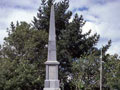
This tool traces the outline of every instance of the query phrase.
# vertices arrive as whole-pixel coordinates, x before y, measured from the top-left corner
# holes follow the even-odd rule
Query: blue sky
[[[120,48],[119,50],[120,44],[120,11],[119,13],[120,5],[120,0],[70,0],[70,5],[69,10],[72,10],[73,12],[73,17],[75,13],[78,13],[80,15],[82,14],[84,18],[87,22],[85,26],[83,28],[83,33],[87,32],[88,30],[92,29],[92,33],[91,35],[97,32],[101,37],[99,42],[97,45],[98,49],[99,48],[103,45],[107,44],[107,42],[110,38],[112,41],[112,45],[108,51],[108,53],[115,54],[113,53],[118,53],[120,56]],[[41,0],[0,0],[0,44],[3,44],[3,38],[7,36],[6,28],[9,28],[10,24],[11,21],[16,22],[17,20],[22,21],[26,21],[29,23],[31,23],[31,20],[33,20],[33,16],[36,16],[37,12],[38,7],[39,8]],[[57,2],[62,0],[56,0]]]

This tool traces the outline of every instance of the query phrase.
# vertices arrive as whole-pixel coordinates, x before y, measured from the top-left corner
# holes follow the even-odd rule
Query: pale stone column
[[[46,63],[45,61],[46,67],[46,78],[45,83],[44,90],[60,90],[58,76],[58,68],[59,62],[57,61],[56,54],[56,41],[55,26],[55,17],[54,10],[54,6],[53,4],[51,8],[50,21],[49,35],[48,50],[48,57]]]

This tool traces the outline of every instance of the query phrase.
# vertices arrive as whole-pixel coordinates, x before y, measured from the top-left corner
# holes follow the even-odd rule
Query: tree
[[[103,74],[104,78],[104,82],[103,82],[105,86],[106,86],[112,89],[119,90],[120,88],[119,84],[120,86],[120,60],[119,56],[115,54],[116,55],[111,55],[107,54],[106,57],[107,60],[106,61],[104,64],[104,68],[103,66],[104,70]]]
[[[5,38],[5,42],[3,46],[0,51],[1,51],[0,58],[1,56],[1,63],[0,61],[1,67],[0,66],[1,72],[0,70],[1,75],[0,78],[4,80],[5,80],[5,83],[2,82],[2,80],[1,81],[4,85],[5,86],[0,86],[4,88],[3,90],[24,90],[31,90],[35,89],[39,90],[39,89],[43,88],[45,73],[44,69],[44,63],[46,59],[47,53],[46,54],[47,49],[45,46],[47,43],[47,38],[48,34],[43,31],[38,31],[31,27],[31,25],[26,23],[27,22],[20,22],[22,23],[17,23],[17,25],[13,25],[15,24],[11,23],[11,29],[8,29],[8,37]],[[25,71],[26,70],[28,71]],[[5,78],[2,78],[3,77]]]
[[[76,90],[83,90],[83,87],[86,90],[86,89],[93,90],[99,89],[100,85],[99,87],[100,78],[99,74],[100,76],[100,56],[99,56],[95,53],[92,54],[87,56],[86,56],[82,58],[81,58],[75,62],[74,61],[73,66],[72,70],[73,68],[72,79],[71,78],[73,85],[76,85],[74,86],[79,89]],[[115,54],[116,55],[103,54],[103,65],[102,72],[103,70],[102,77],[103,77],[102,80],[102,84],[103,90],[114,90],[112,89],[119,90],[120,88],[119,86],[120,82],[120,72],[119,74],[120,68],[120,60],[119,56]]]
[[[75,87],[79,88],[76,90],[82,90],[84,88],[85,90],[89,89],[87,90],[94,90],[94,88],[99,86],[99,70],[100,64],[99,66],[100,59],[99,61],[99,56],[94,55],[96,54],[90,54],[92,55],[88,55],[81,58],[75,62],[73,64],[73,68],[72,68],[74,72],[73,74],[72,72],[72,81],[73,85],[77,85]],[[76,82],[76,84],[73,83]]]
[[[71,22],[70,21],[72,14],[72,12],[66,9],[70,8],[69,7],[69,0],[65,0],[57,3],[55,3],[55,18],[56,22],[55,23],[56,27],[57,45],[57,56],[60,63],[59,69],[60,71],[59,76],[60,74],[60,79],[63,79],[66,85],[67,83],[67,78],[72,72],[72,61],[73,63],[76,59],[81,57],[82,55],[91,53],[94,47],[98,41],[99,39],[99,35],[95,34],[91,36],[90,37],[91,30],[84,34],[83,35],[82,30],[83,25],[84,27],[85,21],[82,16],[78,16],[78,14],[76,14]],[[40,11],[37,13],[37,17],[34,17],[33,24],[35,28],[37,28],[38,31],[44,30],[45,31],[48,33],[49,28],[50,10],[51,6],[54,2],[54,0],[50,0],[46,1],[47,0],[42,0],[42,3],[38,11]]]
[[[36,89],[40,90],[42,88],[38,86],[41,84],[43,84],[42,80],[43,78],[38,75],[39,71],[38,67],[37,69],[37,64],[33,63],[35,64],[31,64],[29,60],[21,60],[23,61],[14,60],[12,61],[7,59],[4,59],[0,60],[0,90],[32,90]]]
[[[32,61],[30,62],[37,61],[38,61],[45,58],[47,56],[46,53],[47,48],[46,50],[45,46],[47,43],[47,35],[48,37],[47,33],[46,33],[43,31],[38,31],[32,28],[31,25],[30,25],[25,22],[21,22],[20,25],[16,26],[15,27],[12,22],[11,27],[12,28],[8,30],[8,37],[5,38],[5,43],[3,47],[3,52],[5,55],[3,56],[8,57],[12,60],[17,59],[17,58],[20,59],[26,59]],[[43,58],[42,56],[44,55],[45,57]],[[12,27],[14,26],[14,28]]]
[[[50,0],[46,1],[47,0],[42,0],[42,3],[38,11],[37,17],[34,17],[33,24],[34,25],[28,24],[25,22],[17,23],[15,26],[12,22],[11,25],[11,29],[8,29],[8,37],[5,38],[5,42],[1,51],[1,56],[3,59],[7,59],[11,61],[12,62],[15,60],[21,62],[23,62],[25,60],[29,60],[29,63],[37,66],[37,68],[33,68],[38,70],[37,74],[40,78],[44,78],[45,76],[45,67],[44,62],[46,61],[47,57],[47,47],[49,28],[50,9],[52,4],[54,3],[54,0]],[[71,22],[70,21],[72,15],[72,11],[68,11],[69,6],[69,2],[70,1],[66,0],[56,3],[55,3],[55,15],[56,23],[57,45],[57,58],[60,63],[59,70],[59,75],[60,80],[64,80],[65,89],[68,90],[66,89],[70,90],[71,89],[66,87],[68,86],[69,87],[71,83],[71,81],[68,81],[68,77],[70,77],[74,72],[72,68],[73,63],[79,61],[79,58],[81,58],[94,52],[95,51],[97,51],[99,56],[99,50],[95,48],[95,46],[99,40],[99,36],[97,33],[93,35],[89,35],[91,34],[91,31],[86,32],[88,33],[83,34],[82,26],[83,27],[85,23],[85,19],[84,21],[83,16],[78,16],[80,15],[76,14]],[[38,87],[43,88],[43,85],[44,79],[41,79],[42,84],[39,84]],[[109,46],[106,45],[105,47],[105,51]],[[38,89],[33,86],[32,88],[36,89]],[[11,76],[10,80],[12,78]],[[74,83],[73,87],[75,85]]]

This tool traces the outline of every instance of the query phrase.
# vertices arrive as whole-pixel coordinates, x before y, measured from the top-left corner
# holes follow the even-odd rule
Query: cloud
[[[28,23],[32,22],[30,21],[33,20],[33,16],[37,16],[36,15],[37,10],[36,13],[34,9],[33,11],[31,10],[32,11],[20,10],[19,11],[16,9],[15,8],[9,16],[8,15],[8,20],[6,20],[10,22],[9,23],[12,21],[16,22],[17,20],[22,21],[27,21]]]
[[[98,44],[97,43],[97,47],[101,48],[100,47],[103,45],[107,44],[107,41],[110,39],[112,39],[112,45],[108,52],[112,53],[116,53],[115,52],[120,54],[119,50],[120,42],[120,35],[119,37],[120,29],[120,25],[119,21],[120,21],[119,15],[120,17],[120,12],[118,11],[120,7],[120,1],[118,0],[70,0],[70,5],[69,10],[72,10],[73,12],[73,16],[76,12],[77,13],[80,15],[82,14],[84,18],[87,22],[85,26],[83,28],[83,33],[87,32],[88,30],[92,29],[92,34],[96,33],[100,34],[101,38]],[[3,41],[3,37],[7,36],[6,29],[8,27],[9,27],[11,21],[14,21],[14,24],[17,20],[22,21],[26,21],[29,23],[33,20],[33,16],[36,16],[37,12],[38,7],[39,8],[41,0],[0,0],[0,37],[0,45]],[[60,1],[62,0],[56,0],[56,2]]]
[[[120,1],[115,0],[117,1],[115,2],[109,2],[105,4],[97,4],[96,6],[96,4],[90,7],[89,6],[89,11],[77,11],[77,13],[82,14],[86,20],[92,21],[90,22],[94,24],[96,25],[97,25],[97,26],[99,30],[101,29],[101,31],[99,31],[97,32],[103,36],[103,37],[108,38],[112,38],[116,39],[114,38],[119,38],[119,36],[114,35],[116,33],[117,35],[116,31],[118,31],[119,33],[120,29],[119,31],[120,27],[120,23],[119,22],[120,20],[119,15],[120,17],[120,12],[118,12],[118,10],[120,7]],[[104,34],[103,34],[105,31],[109,33]],[[111,33],[113,33],[113,35],[110,34]]]
[[[29,23],[31,23],[31,20],[33,20],[33,16],[36,16],[37,12],[38,7],[39,9],[40,1],[42,0],[35,0],[37,1],[33,0],[1,0],[0,3],[0,13],[1,11],[0,16],[0,44],[3,44],[3,38],[7,36],[6,28],[9,28],[11,22],[13,21],[15,24],[17,20],[20,21],[25,21]]]
[[[92,34],[97,33],[98,28],[94,23],[90,22],[86,22],[86,23],[83,27],[83,33],[85,33],[89,31],[90,30],[92,30],[91,35],[94,35]]]
[[[115,42],[113,40],[112,47],[110,47],[110,49],[106,52],[112,54],[116,54],[116,53],[120,55],[120,51],[119,46],[120,48],[120,42],[119,44],[120,40]]]
[[[100,48],[103,45],[107,44],[107,41],[111,39],[112,41],[112,45],[108,51],[108,52],[114,54],[112,53],[116,53],[115,52],[120,54],[119,48],[120,44],[120,25],[119,21],[120,21],[119,15],[120,17],[120,12],[118,10],[120,7],[120,1],[118,0],[92,0],[90,3],[90,0],[75,0],[75,3],[70,2],[72,3],[70,4],[72,4],[71,9],[74,10],[74,8],[81,8],[86,6],[87,8],[88,6],[88,10],[78,10],[74,13],[78,13],[80,15],[82,14],[84,18],[87,22],[85,26],[83,28],[83,32],[87,32],[88,30],[92,29],[92,34],[98,32],[96,33],[100,34],[101,38],[97,46],[98,47]]]
[[[31,9],[35,9],[38,8],[39,4],[40,5],[41,0],[1,0],[0,3],[0,7],[5,8],[23,8],[23,7],[27,8],[27,7]]]
[[[7,35],[6,30],[0,30],[0,44],[3,44],[4,40],[5,35],[7,38],[8,34]]]

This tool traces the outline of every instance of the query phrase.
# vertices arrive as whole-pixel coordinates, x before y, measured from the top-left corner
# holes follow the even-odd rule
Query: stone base
[[[45,88],[42,90],[60,90],[60,88]]]
[[[59,80],[45,80],[45,88],[59,88]]]

